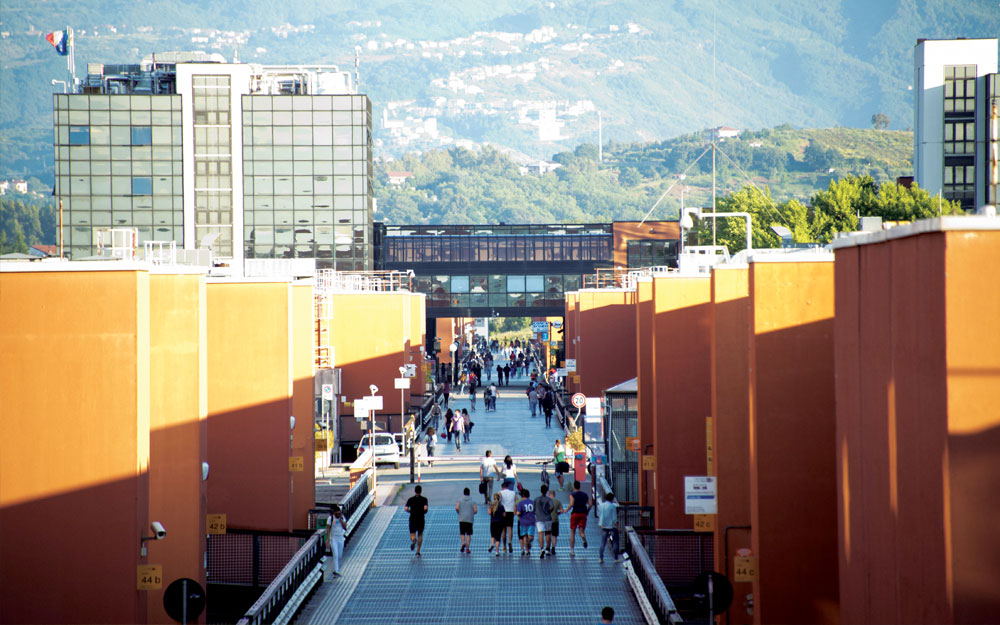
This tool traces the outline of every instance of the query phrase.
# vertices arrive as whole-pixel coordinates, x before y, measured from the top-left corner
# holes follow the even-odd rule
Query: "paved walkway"
[[[402,507],[414,491],[409,482],[409,468],[379,470],[380,491],[392,483],[395,496],[367,518],[347,546],[341,578],[328,577],[299,615],[298,623],[378,624],[397,623],[431,624],[484,623],[539,625],[599,622],[601,608],[609,604],[616,609],[615,623],[645,623],[620,564],[615,563],[607,552],[604,563],[598,561],[600,534],[593,514],[588,518],[588,550],[577,540],[575,557],[568,554],[569,514],[561,515],[557,554],[541,561],[536,543],[531,557],[521,557],[515,544],[515,554],[498,556],[486,552],[489,545],[489,521],[477,488],[479,459],[488,448],[501,460],[506,453],[516,457],[520,481],[536,497],[540,483],[540,467],[533,458],[550,457],[554,440],[563,436],[557,424],[546,429],[542,415],[531,418],[522,378],[501,389],[496,412],[484,412],[481,393],[473,417],[472,443],[465,443],[459,453],[453,443],[439,442],[435,467],[421,469],[421,486],[430,503],[421,558],[409,550],[408,516]],[[480,508],[475,522],[471,554],[461,554],[455,504],[463,488],[468,487]],[[452,408],[469,407],[468,398],[452,399]],[[557,494],[565,505],[569,490]],[[558,486],[553,474],[550,485]]]

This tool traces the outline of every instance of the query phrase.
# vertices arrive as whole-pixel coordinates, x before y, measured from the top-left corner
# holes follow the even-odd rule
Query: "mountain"
[[[753,130],[787,123],[797,127],[868,127],[875,112],[887,115],[892,129],[905,129],[912,125],[912,48],[918,38],[993,37],[1000,31],[1000,10],[995,0],[800,1],[694,0],[494,0],[490,2],[460,2],[453,0],[246,0],[240,4],[224,0],[6,0],[0,8],[0,176],[37,176],[45,184],[51,183],[51,103],[52,81],[66,79],[65,62],[44,39],[44,34],[68,24],[76,30],[77,75],[84,75],[87,62],[136,63],[146,54],[167,50],[207,49],[248,62],[353,65],[359,48],[361,90],[373,98],[378,158],[398,157],[408,151],[491,143],[541,159],[584,142],[598,143],[600,111],[602,139],[621,142],[654,141],[720,125]]]

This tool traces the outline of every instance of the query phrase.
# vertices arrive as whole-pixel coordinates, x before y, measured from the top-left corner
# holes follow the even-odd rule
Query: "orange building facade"
[[[197,271],[117,262],[5,265],[0,270],[0,411],[0,585],[0,622],[166,623],[162,593],[171,582],[184,576],[205,585],[206,513],[225,513],[231,527],[284,530],[307,527],[307,512],[314,505],[312,422],[312,287],[308,283],[215,281]],[[153,520],[167,529],[163,540],[149,540]],[[301,455],[303,471],[293,471],[290,458]],[[297,409],[295,429],[289,419]]]
[[[836,244],[836,435],[840,584],[843,622],[991,623],[1000,615],[1000,596],[993,581],[1000,575],[1000,542],[996,530],[996,494],[1000,476],[1000,334],[995,327],[1000,311],[1000,285],[995,268],[1000,249],[1000,224],[996,219],[959,217],[932,220],[846,240]]]

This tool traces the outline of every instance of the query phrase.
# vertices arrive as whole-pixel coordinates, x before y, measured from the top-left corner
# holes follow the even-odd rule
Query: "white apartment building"
[[[999,130],[998,125],[998,105],[1000,101],[1000,81],[998,77],[998,38],[941,40],[919,39],[914,50],[915,90],[914,156],[913,163],[916,183],[934,195],[940,192],[945,199],[959,201],[965,210],[975,210],[984,205],[997,203]]]

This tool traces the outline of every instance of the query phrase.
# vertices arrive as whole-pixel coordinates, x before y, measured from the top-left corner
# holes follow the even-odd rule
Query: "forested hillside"
[[[894,130],[912,125],[912,49],[918,37],[995,37],[1000,30],[1000,13],[994,0],[912,0],[809,2],[798,0],[655,0],[497,0],[485,3],[453,0],[248,0],[236,4],[227,0],[4,0],[0,12],[0,177],[38,178],[34,191],[52,183],[52,95],[67,78],[65,62],[44,39],[45,33],[69,26],[75,30],[77,74],[83,76],[87,63],[138,63],[145,55],[166,50],[203,50],[254,63],[334,64],[352,70],[359,49],[361,88],[373,101],[376,148],[380,157],[450,147],[467,142],[496,144],[538,159],[598,140],[598,113],[602,113],[603,139],[625,143],[655,141],[719,125],[748,129],[790,124],[798,128],[843,126],[867,129],[876,113]]]
[[[500,221],[510,223],[583,222],[641,219],[670,187],[674,186],[650,217],[656,219],[677,218],[683,193],[686,206],[711,206],[712,168],[710,141],[698,133],[656,143],[606,144],[600,163],[597,146],[584,143],[571,152],[559,152],[551,158],[562,167],[544,175],[520,174],[513,161],[495,148],[488,147],[477,153],[461,148],[409,156],[377,165],[376,187],[379,210],[377,218],[392,223],[480,223]],[[768,188],[777,201],[796,199],[804,203],[832,180],[851,175],[868,175],[880,183],[911,173],[912,133],[901,131],[843,129],[797,130],[786,127],[744,132],[740,137],[720,141],[716,158],[717,195],[721,196],[751,184]],[[411,171],[415,176],[401,188],[387,184],[387,171]]]

